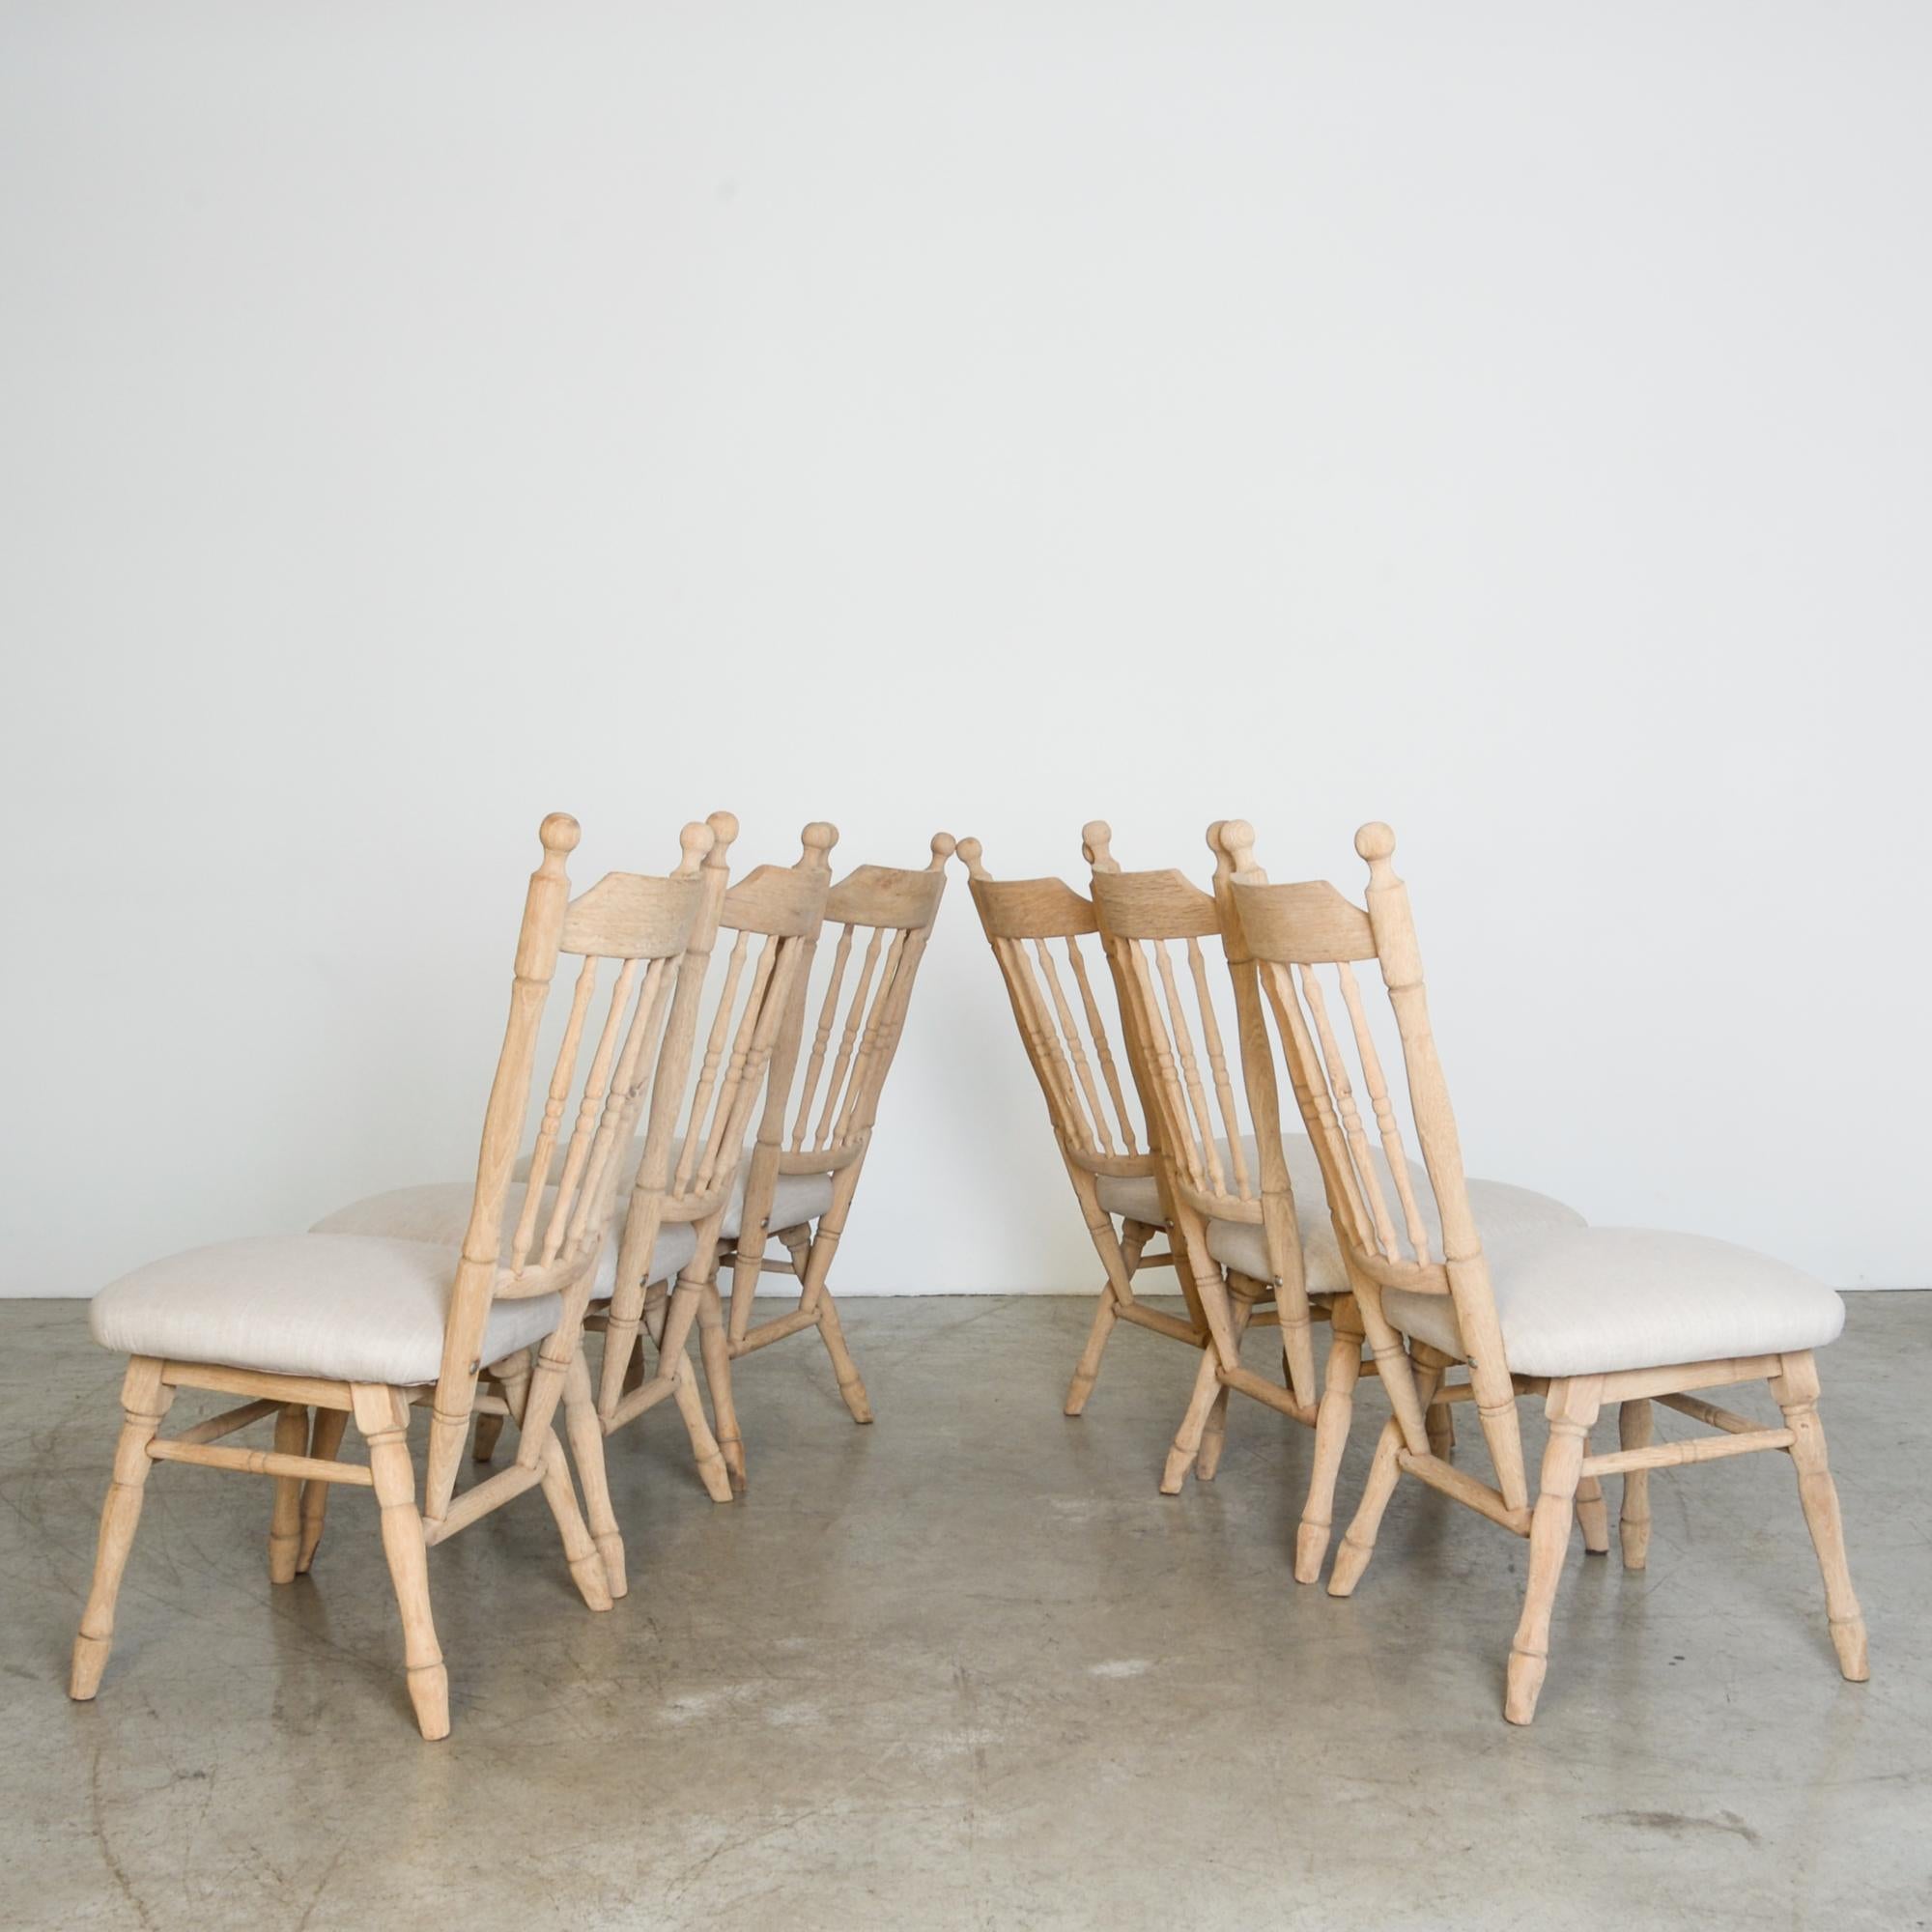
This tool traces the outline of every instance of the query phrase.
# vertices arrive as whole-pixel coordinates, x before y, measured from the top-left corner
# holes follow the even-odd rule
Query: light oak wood
[[[157,1461],[268,1477],[272,1485],[269,1556],[270,1580],[285,1585],[311,1566],[323,1530],[329,1486],[373,1489],[403,1631],[409,1694],[425,1739],[449,1731],[447,1676],[431,1612],[426,1551],[518,1494],[541,1488],[579,1590],[594,1611],[611,1606],[611,1574],[622,1580],[622,1552],[602,1483],[602,1432],[595,1426],[575,1432],[602,1534],[594,1541],[584,1522],[553,1419],[564,1386],[588,1390],[579,1344],[583,1317],[617,1196],[621,1165],[656,1065],[680,963],[706,893],[700,868],[715,840],[709,827],[686,827],[678,868],[665,879],[614,873],[573,902],[565,864],[581,834],[574,818],[554,813],[539,828],[543,858],[530,882],[516,953],[510,1014],[489,1098],[469,1223],[449,1295],[441,1371],[433,1386],[415,1390],[212,1364],[135,1358],[123,1386],[123,1426],[69,1688],[77,1699],[95,1695],[111,1647],[115,1608],[150,1467]],[[544,1091],[535,1153],[520,1213],[509,1216],[509,1190],[529,1099],[542,1013],[558,957],[580,955],[558,1063]],[[558,1293],[562,1317],[537,1350],[493,1365],[477,1357],[495,1299]],[[458,1494],[455,1485],[460,1450],[476,1417],[508,1415],[521,1425],[514,1463]],[[248,1398],[169,1438],[156,1433],[180,1388]],[[427,1462],[420,1489],[407,1435],[412,1404],[428,1409]],[[351,1413],[369,1449],[367,1464],[344,1462],[338,1454]],[[223,1439],[273,1417],[271,1447],[235,1446]]]
[[[744,1356],[809,1329],[818,1333],[848,1412],[859,1425],[873,1420],[869,1400],[845,1340],[828,1280],[869,1151],[883,1089],[898,1047],[916,978],[938,913],[955,840],[944,831],[929,839],[929,864],[921,869],[863,865],[830,889],[797,969],[790,1008],[775,1050],[757,1138],[748,1162],[739,1232],[720,1262],[732,1269],[728,1310],[714,1283],[699,1308],[701,1352],[722,1447],[735,1491],[746,1487],[747,1461],[735,1412],[732,1364]],[[782,1177],[806,1174],[831,1176],[831,1200],[813,1223],[773,1226],[774,1196]],[[754,1327],[751,1321],[759,1281],[773,1269],[767,1251],[776,1239],[800,1289],[795,1309]],[[838,928],[822,991],[812,991],[813,965],[824,927]],[[809,1048],[799,1068],[809,1007],[814,1007]]]
[[[997,880],[986,867],[980,840],[970,837],[957,843],[973,900],[1005,987],[1024,1052],[1041,1093],[1054,1141],[1103,1274],[1095,1313],[1065,1398],[1065,1414],[1081,1416],[1095,1388],[1108,1341],[1121,1321],[1201,1350],[1208,1337],[1207,1324],[1185,1255],[1170,1255],[1187,1310],[1185,1321],[1136,1302],[1133,1279],[1156,1262],[1146,1245],[1172,1212],[1153,1116],[1146,1103],[1147,1078],[1127,1031],[1118,973],[1102,943],[1093,901],[1059,879]],[[1155,1179],[1164,1210],[1159,1224],[1123,1219],[1119,1228],[1098,1198],[1098,1178]],[[1112,868],[1104,829],[1094,824],[1083,850],[1096,870]]]
[[[1520,1725],[1533,1719],[1548,1669],[1552,1610],[1574,1521],[1591,1553],[1608,1549],[1603,1477],[1622,1476],[1620,1528],[1624,1567],[1644,1569],[1651,1534],[1650,1472],[1765,1452],[1787,1452],[1797,1466],[1801,1502],[1824,1577],[1829,1625],[1844,1677],[1860,1682],[1869,1673],[1864,1627],[1850,1579],[1838,1505],[1817,1412],[1818,1375],[1810,1352],[1649,1366],[1567,1378],[1535,1378],[1511,1370],[1468,1197],[1454,1117],[1434,1037],[1407,890],[1393,868],[1394,833],[1371,823],[1354,841],[1370,871],[1366,908],[1354,908],[1330,885],[1275,886],[1238,860],[1228,893],[1240,945],[1256,959],[1298,1106],[1317,1151],[1331,1217],[1391,1406],[1357,1509],[1335,1555],[1328,1591],[1347,1597],[1366,1573],[1383,1514],[1404,1473],[1530,1541],[1523,1606],[1508,1664],[1504,1717]],[[1352,966],[1377,962],[1400,1038],[1404,1082],[1440,1233],[1440,1255],[1430,1252],[1427,1222],[1406,1173],[1404,1145]],[[1385,1285],[1451,1294],[1469,1379],[1442,1387],[1453,1358],[1418,1345],[1409,1359],[1387,1330],[1380,1298]],[[1496,1476],[1493,1484],[1480,1482],[1434,1454],[1424,1420],[1473,1401]],[[1342,1028],[1334,1024],[1318,973],[1333,972],[1397,1201],[1385,1199],[1367,1124],[1355,1103]],[[1691,1391],[1766,1379],[1785,1425],[1766,1428]],[[1533,1499],[1529,1494],[1515,1402],[1531,1393],[1543,1395],[1549,1431]],[[1662,1405],[1717,1433],[1664,1443],[1654,1440],[1654,1407]],[[1618,1405],[1618,1449],[1592,1454],[1588,1434],[1605,1405]],[[1305,1521],[1303,1556],[1320,1561],[1318,1539]],[[1318,1463],[1333,1453],[1332,1439],[1318,1427]],[[1332,1359],[1329,1403],[1346,1394]]]

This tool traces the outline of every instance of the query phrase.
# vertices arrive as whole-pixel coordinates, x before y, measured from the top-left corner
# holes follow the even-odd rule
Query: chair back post
[[[1404,1057],[1413,1120],[1440,1221],[1444,1263],[1470,1370],[1477,1409],[1506,1505],[1524,1508],[1528,1499],[1514,1389],[1485,1259],[1468,1199],[1458,1130],[1430,1019],[1419,946],[1406,884],[1394,870],[1395,833],[1379,820],[1361,827],[1353,843],[1370,873],[1365,901],[1380,971],[1395,1015]]]
[[[1237,1039],[1245,1093],[1258,1145],[1259,1179],[1264,1242],[1282,1297],[1292,1311],[1306,1302],[1305,1263],[1295,1198],[1287,1163],[1278,1086],[1267,1034],[1257,963],[1246,943],[1231,891],[1236,877],[1265,884],[1267,874],[1255,863],[1255,829],[1245,819],[1216,820],[1207,829],[1206,841],[1214,861],[1213,891],[1237,1017]],[[1315,1395],[1313,1352],[1303,1361],[1289,1361],[1298,1397],[1311,1401]],[[1309,1345],[1305,1322],[1285,1327],[1284,1344],[1296,1349]]]

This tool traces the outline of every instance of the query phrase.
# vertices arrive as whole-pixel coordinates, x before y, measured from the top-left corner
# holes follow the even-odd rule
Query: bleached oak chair
[[[1530,1541],[1526,1594],[1508,1666],[1505,1717],[1530,1722],[1547,1670],[1550,1618],[1581,1481],[1621,1473],[1625,1567],[1643,1568],[1649,1534],[1648,1471],[1772,1449],[1789,1453],[1823,1577],[1832,1637],[1845,1678],[1868,1676],[1865,1630],[1852,1586],[1817,1402],[1815,1350],[1841,1332],[1844,1306],[1835,1293],[1788,1265],[1700,1236],[1618,1228],[1513,1228],[1492,1225],[1473,1204],[1431,1024],[1407,891],[1393,869],[1394,833],[1378,822],[1359,831],[1355,847],[1370,868],[1365,909],[1324,883],[1270,885],[1236,871],[1228,891],[1321,1164],[1331,1215],[1394,1412],[1379,1439],[1361,1503],[1336,1555],[1329,1593],[1347,1597],[1360,1581],[1397,1480],[1406,1473]],[[1391,1006],[1427,1185],[1413,1188],[1353,966],[1376,962]],[[1431,1453],[1423,1413],[1432,1405],[1473,1401],[1495,1475],[1488,1484]],[[1351,1090],[1342,1037],[1321,991],[1322,968],[1332,969],[1396,1193],[1393,1208]],[[1710,1403],[1695,1391],[1764,1379],[1785,1424],[1770,1429]],[[1529,1492],[1516,1400],[1541,1394],[1550,1429],[1535,1497]],[[1654,1403],[1706,1424],[1716,1433],[1660,1444],[1652,1441]],[[1593,1454],[1588,1434],[1606,1402],[1619,1405],[1619,1450]],[[1467,1378],[1450,1385],[1445,1374],[1462,1363]],[[1397,1343],[1410,1340],[1414,1374]]]
[[[728,1312],[723,1310],[716,1285],[707,1291],[699,1317],[703,1356],[721,1445],[736,1490],[746,1487],[746,1461],[733,1398],[731,1364],[749,1353],[811,1328],[823,1341],[843,1401],[856,1424],[873,1420],[867,1391],[846,1344],[827,1279],[870,1148],[880,1097],[900,1040],[913,987],[944,893],[946,865],[956,846],[951,834],[939,833],[930,840],[930,862],[923,869],[862,866],[832,887],[823,909],[823,926],[838,929],[822,993],[811,991],[812,942],[794,985],[801,1013],[786,1026],[776,1051],[760,1130],[747,1165],[741,1207],[722,1223],[721,1265],[732,1270]],[[762,1274],[791,1275],[801,1286],[797,1305],[782,1315],[753,1325],[753,1299]],[[809,1001],[817,1007],[809,1053],[801,1037]],[[783,1260],[766,1257],[774,1238],[786,1252]]]
[[[1253,868],[1253,832],[1243,821],[1216,821],[1206,834],[1215,864],[1211,896],[1176,871],[1122,873],[1111,856],[1111,829],[1097,820],[1085,829],[1097,916],[1126,997],[1131,1035],[1158,1105],[1178,1244],[1186,1247],[1204,1305],[1216,1320],[1169,1459],[1162,1488],[1178,1492],[1191,1458],[1202,1475],[1211,1474],[1221,1450],[1229,1394],[1237,1391],[1316,1429],[1315,1457],[1296,1542],[1294,1575],[1304,1583],[1318,1577],[1331,1533],[1334,1490],[1359,1376],[1380,1373],[1377,1356],[1363,1362],[1364,1331],[1342,1253],[1328,1223],[1318,1153],[1306,1135],[1285,1132],[1255,969],[1232,914],[1228,889],[1238,865]],[[1580,1226],[1583,1218],[1564,1203],[1507,1183],[1472,1179],[1470,1186],[1487,1212],[1515,1225]],[[1272,1295],[1283,1337],[1285,1388],[1241,1369],[1237,1350],[1251,1313]],[[1255,1130],[1244,1134],[1212,999],[1207,954],[1222,951],[1231,981],[1244,1093]],[[1331,1324],[1325,1385],[1316,1382],[1312,1324]],[[1429,1414],[1433,1448],[1446,1457],[1454,1438],[1446,1407]],[[1401,1184],[1420,1182],[1422,1171],[1410,1163]],[[1298,1200],[1316,1210],[1304,1220]]]
[[[540,1487],[557,1523],[572,1575],[591,1609],[611,1607],[605,1566],[581,1515],[554,1421],[671,998],[672,980],[697,913],[706,829],[687,828],[682,865],[668,879],[612,873],[572,901],[565,861],[581,837],[575,819],[554,813],[540,828],[544,858],[530,881],[517,952],[509,1019],[488,1103],[469,1219],[461,1247],[362,1235],[309,1235],[233,1241],[193,1250],[137,1270],[99,1293],[90,1310],[95,1339],[130,1357],[122,1396],[125,1419],[103,1512],[94,1579],[73,1652],[70,1694],[83,1700],[96,1694],[112,1642],[114,1611],[152,1464],[162,1460],[270,1476],[275,1484],[269,1555],[271,1581],[290,1582],[315,1545],[303,1532],[303,1484],[372,1488],[403,1626],[410,1694],[422,1735],[437,1740],[449,1732],[447,1676],[431,1615],[426,1550],[527,1490]],[[458,1464],[473,1413],[503,1400],[478,1391],[481,1370],[531,1352],[516,1463],[456,1494]],[[545,1007],[559,953],[582,959],[537,1141],[537,1162],[520,1203],[510,1197]],[[353,1415],[370,1449],[366,1465],[309,1452],[309,1410]],[[157,1431],[181,1388],[242,1396],[245,1402],[165,1438]],[[407,1435],[412,1406],[430,1407],[426,1475],[419,1497]],[[272,1449],[236,1448],[222,1439],[272,1416]],[[573,1091],[580,1094],[555,1182],[549,1170]]]
[[[708,918],[701,913],[691,950],[695,965],[711,952],[715,931],[733,934],[681,1134],[672,1148],[638,1166],[618,1249],[613,1295],[589,1322],[606,1334],[595,1406],[606,1436],[690,1386],[685,1355],[692,1329],[700,1321],[720,1435],[735,1443],[739,1439],[727,1363],[712,1338],[723,1334],[716,1272],[724,1241],[738,1238],[746,1210],[752,1122],[763,1100],[761,1139],[772,1140],[783,1096],[784,1072],[795,1053],[804,1011],[799,994],[832,883],[828,856],[838,839],[836,827],[815,821],[803,830],[801,858],[791,868],[762,866],[724,891],[721,867]],[[715,1500],[732,1499],[730,1468],[699,1412],[693,1428],[701,1476]],[[653,1261],[667,1229],[689,1228],[694,1250],[669,1292],[664,1288]],[[647,1330],[659,1349],[655,1373],[645,1373],[641,1344]],[[586,1497],[598,1529],[598,1499]]]
[[[676,961],[675,988],[653,1078],[650,1116],[658,1134],[623,1144],[617,1200],[629,1204],[637,1172],[663,1170],[673,1156],[677,1111],[683,1102],[737,820],[720,810],[684,834],[699,888],[689,943]],[[460,1245],[470,1208],[471,1183],[456,1180],[395,1188],[346,1205],[313,1224],[311,1233],[363,1235]],[[600,1421],[581,1345],[565,1368],[563,1401],[566,1435],[583,1486],[586,1510],[613,1598],[628,1594],[623,1542],[611,1502]],[[529,1351],[521,1351],[483,1370],[483,1388],[497,1399],[474,1415],[474,1455],[479,1464],[490,1462],[502,1426],[523,1414],[532,1369]],[[729,1498],[720,1453],[706,1418],[695,1375],[686,1364],[674,1390],[701,1477],[718,1500]],[[696,1232],[689,1223],[662,1224],[643,1265],[651,1282],[668,1282],[696,1253]],[[611,1217],[589,1291],[588,1316],[611,1299],[617,1273],[619,1227]],[[547,1100],[534,1152],[517,1161],[511,1178],[526,1184],[545,1152],[541,1134],[554,1128],[566,1094],[554,1090]],[[316,1484],[304,1496],[303,1567],[322,1527],[327,1490]],[[319,1410],[313,1453],[331,1454],[343,1418]]]
[[[1119,990],[1100,942],[1093,901],[1057,877],[998,881],[984,867],[981,841],[972,837],[957,842],[974,902],[1004,982],[1025,1052],[1046,1104],[1054,1138],[1104,1275],[1091,1329],[1068,1388],[1064,1412],[1080,1416],[1095,1385],[1104,1350],[1117,1322],[1125,1322],[1199,1350],[1208,1339],[1208,1320],[1181,1253],[1174,1243],[1156,1252],[1148,1244],[1171,1224],[1154,1116],[1142,1107],[1142,1081],[1122,1024]],[[1187,1312],[1184,1319],[1146,1305],[1135,1296],[1134,1282],[1140,1271],[1172,1266]]]

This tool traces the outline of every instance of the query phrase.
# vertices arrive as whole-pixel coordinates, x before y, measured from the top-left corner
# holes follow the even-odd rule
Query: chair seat
[[[341,1233],[242,1238],[195,1248],[138,1268],[101,1290],[91,1302],[90,1325],[96,1341],[118,1352],[352,1381],[411,1385],[435,1381],[440,1366],[445,1316],[457,1261],[452,1247],[420,1241]],[[487,1364],[541,1342],[560,1319],[560,1298],[552,1294],[493,1303],[481,1356]]]
[[[1306,1289],[1310,1294],[1334,1294],[1348,1290],[1347,1272],[1329,1216],[1319,1160],[1307,1136],[1283,1135],[1283,1145],[1300,1226]],[[1512,1237],[1516,1233],[1584,1226],[1584,1217],[1556,1199],[1504,1182],[1471,1179],[1468,1184],[1472,1208],[1486,1239]],[[1219,1264],[1262,1281],[1271,1278],[1264,1233],[1259,1224],[1210,1221],[1207,1247]],[[1157,1225],[1162,1221],[1158,1186],[1151,1177],[1123,1179],[1108,1177],[1098,1180],[1099,1201],[1112,1212]],[[1424,1167],[1414,1159],[1407,1162],[1418,1207],[1437,1255],[1441,1252],[1439,1223]],[[1391,1213],[1400,1221],[1401,1209],[1386,1157],[1377,1149],[1378,1177]],[[1251,1180],[1259,1191],[1260,1172],[1256,1139],[1250,1134],[1243,1141]],[[1219,1144],[1230,1185],[1234,1182],[1227,1140]]]
[[[461,1250],[473,1198],[473,1182],[455,1181],[420,1184],[368,1196],[336,1210],[313,1224],[311,1234],[380,1236]],[[687,1224],[663,1226],[653,1248],[647,1282],[672,1278],[694,1256],[696,1248],[696,1232]],[[613,1232],[601,1252],[592,1298],[607,1299],[612,1294],[616,1268],[618,1232]],[[505,1249],[523,1208],[523,1189],[513,1188],[505,1209],[504,1243]],[[554,1200],[554,1186],[547,1188],[538,1223],[539,1232]]]
[[[822,1215],[831,1206],[834,1177],[830,1171],[821,1173],[782,1174],[777,1176],[767,1226],[768,1232],[808,1224]],[[749,1146],[744,1151],[721,1225],[721,1236],[726,1242],[736,1239],[741,1231],[747,1171],[753,1151]],[[633,1143],[629,1173],[633,1176],[644,1151],[641,1139]],[[519,1181],[528,1177],[531,1157],[526,1155],[517,1162],[513,1173]],[[673,1143],[669,1159],[673,1173],[681,1151],[682,1142]]]
[[[1644,1229],[1589,1227],[1536,1233],[1519,1230],[1494,1240],[1484,1224],[1485,1250],[1509,1366],[1517,1374],[1564,1377],[1805,1350],[1830,1344],[1842,1330],[1845,1310],[1837,1293],[1789,1264],[1708,1236]],[[1451,1298],[1392,1290],[1382,1303],[1396,1328],[1458,1357],[1464,1352]]]

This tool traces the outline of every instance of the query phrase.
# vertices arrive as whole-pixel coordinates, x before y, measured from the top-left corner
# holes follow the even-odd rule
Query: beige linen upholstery
[[[474,1190],[469,1180],[421,1184],[368,1196],[332,1212],[312,1225],[311,1234],[381,1236],[460,1249],[466,1232]],[[688,1224],[662,1227],[652,1252],[649,1281],[671,1278],[695,1256],[696,1233]],[[607,1300],[613,1292],[620,1229],[613,1228],[601,1254],[592,1297]],[[503,1247],[506,1252],[524,1203],[521,1189],[513,1190],[506,1213]],[[540,1235],[556,1194],[554,1186],[546,1188],[537,1225]]]
[[[1328,1211],[1320,1165],[1311,1141],[1304,1135],[1283,1135],[1283,1145],[1300,1225],[1307,1293],[1334,1295],[1350,1286]],[[1468,1182],[1471,1206],[1485,1239],[1509,1239],[1520,1233],[1583,1227],[1585,1217],[1556,1199],[1504,1182],[1473,1179]],[[1211,1257],[1222,1265],[1261,1281],[1270,1278],[1263,1229],[1256,1223],[1210,1222],[1207,1243]],[[1151,1177],[1122,1179],[1107,1177],[1097,1180],[1100,1203],[1115,1214],[1157,1225],[1163,1220],[1157,1184]],[[1440,1231],[1434,1197],[1421,1162],[1409,1160],[1413,1190],[1435,1254],[1440,1255]],[[1374,1154],[1385,1200],[1397,1200],[1385,1155],[1378,1149]],[[1243,1142],[1251,1177],[1259,1187],[1260,1175],[1257,1143],[1251,1134]],[[1219,1142],[1224,1167],[1232,1173],[1227,1140]]]
[[[101,1289],[90,1306],[90,1330],[100,1345],[123,1353],[369,1383],[407,1385],[434,1382],[440,1371],[446,1310],[457,1256],[450,1246],[364,1236],[312,1234],[238,1239],[196,1248],[143,1266]],[[540,1342],[558,1322],[561,1301],[552,1294],[497,1302],[491,1310],[481,1356],[487,1364]]]
[[[1588,1227],[1539,1233],[1518,1230],[1494,1239],[1484,1222],[1483,1240],[1509,1365],[1518,1374],[1555,1378],[1805,1350],[1827,1345],[1841,1333],[1845,1310],[1837,1293],[1794,1266],[1704,1236],[1633,1228]],[[1465,1355],[1450,1297],[1391,1291],[1382,1295],[1384,1312],[1400,1330],[1457,1356]]]

